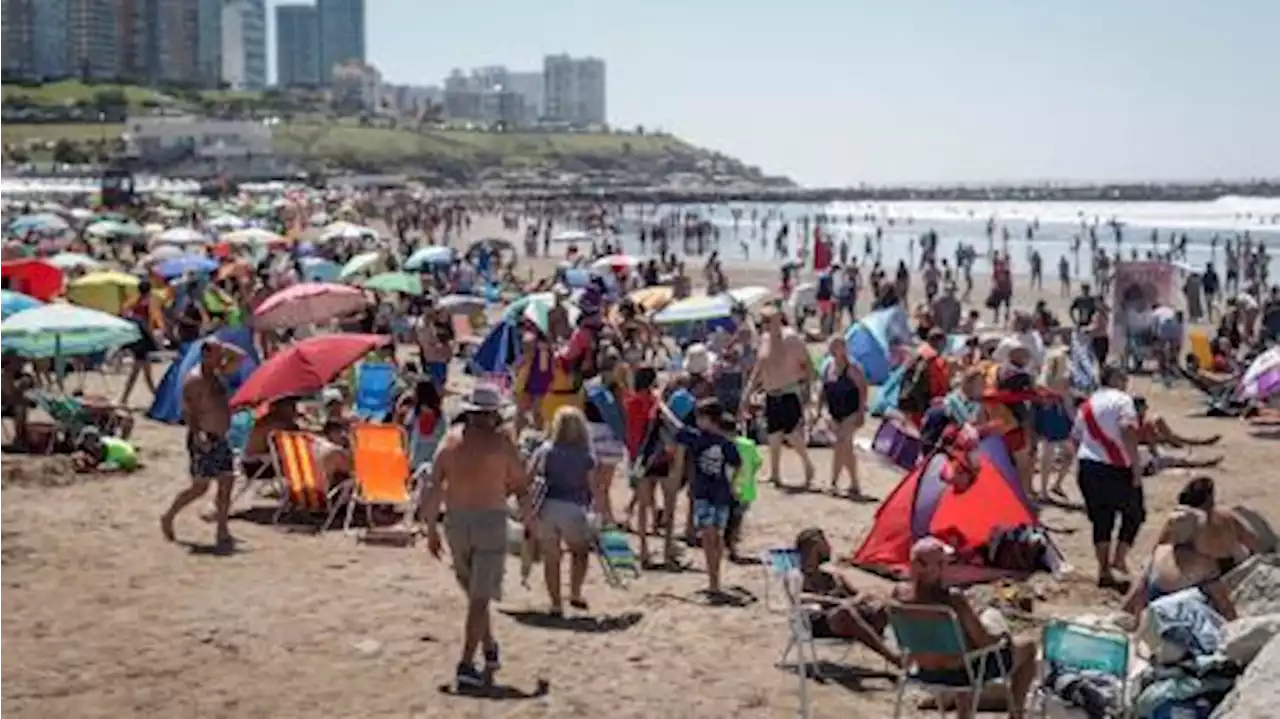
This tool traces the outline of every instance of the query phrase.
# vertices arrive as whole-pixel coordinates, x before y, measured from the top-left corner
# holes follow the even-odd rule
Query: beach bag
[[[921,440],[915,433],[903,428],[891,420],[884,420],[877,430],[872,442],[872,450],[885,457],[898,467],[908,470],[914,468],[920,456],[921,450]]]
[[[925,412],[929,408],[931,401],[931,396],[928,373],[929,363],[926,357],[921,356],[914,359],[904,376],[898,400],[898,408],[901,412],[912,414]]]

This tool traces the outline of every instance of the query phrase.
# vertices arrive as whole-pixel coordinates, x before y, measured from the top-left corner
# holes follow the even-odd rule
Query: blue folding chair
[[[355,394],[355,415],[361,419],[371,421],[382,421],[391,412],[396,380],[396,368],[392,363],[368,362],[360,365],[357,370],[357,382]]]
[[[1053,620],[1045,626],[1042,636],[1042,660],[1040,664],[1040,677],[1034,698],[1041,716],[1047,716],[1050,690],[1047,679],[1052,672],[1065,670],[1095,672],[1116,678],[1120,691],[1114,696],[1116,716],[1126,716],[1130,647],[1129,637],[1122,631],[1101,627],[1088,626],[1064,620]]]
[[[789,603],[779,607],[774,607],[771,602],[772,586],[777,585],[782,591],[782,597],[786,596],[785,583],[790,572],[800,570],[800,559],[799,552],[791,547],[770,548],[761,552],[760,563],[764,573],[764,606],[767,611],[773,612],[786,609]]]
[[[1001,652],[1010,647],[1007,639],[977,650],[971,650],[967,645],[959,619],[950,607],[932,605],[898,605],[889,607],[889,620],[907,669],[901,673],[898,683],[894,717],[900,717],[907,686],[912,685],[935,697],[941,709],[945,697],[967,692],[974,706],[980,701],[985,684],[996,684],[1004,687],[1010,707],[1014,701],[1008,678],[1013,669],[1011,658],[1007,664]],[[923,655],[955,658],[960,667],[953,671],[921,670],[916,658]],[[995,669],[989,677],[988,667]]]

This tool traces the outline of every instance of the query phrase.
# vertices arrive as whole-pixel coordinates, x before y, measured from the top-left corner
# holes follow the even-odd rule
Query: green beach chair
[[[941,706],[944,698],[966,692],[975,704],[980,701],[984,686],[994,684],[1004,687],[1009,705],[1013,706],[1013,698],[1008,679],[1012,669],[1012,647],[1007,639],[977,650],[971,650],[967,645],[962,627],[954,610],[946,606],[905,604],[889,607],[889,620],[907,668],[899,677],[894,718],[901,716],[907,686],[912,685],[935,697]],[[919,667],[916,658],[923,655],[955,658],[960,666],[953,670],[926,670]]]
[[[1050,699],[1047,678],[1052,669],[1097,672],[1116,678],[1120,687],[1113,707],[1116,716],[1128,716],[1127,705],[1130,644],[1128,635],[1116,629],[1083,625],[1065,620],[1053,620],[1044,627],[1042,635],[1042,659],[1039,663],[1040,675],[1034,697],[1039,716],[1046,716]]]
[[[641,575],[639,558],[630,546],[627,534],[614,527],[605,527],[600,530],[596,538],[596,549],[606,581],[614,588],[626,588],[626,575],[630,575],[630,579],[638,579]]]

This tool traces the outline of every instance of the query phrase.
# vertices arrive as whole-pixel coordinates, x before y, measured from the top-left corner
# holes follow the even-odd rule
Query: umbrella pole
[[[60,393],[64,391],[65,362],[61,353],[61,338],[60,333],[55,333],[55,343],[54,366],[55,380]]]

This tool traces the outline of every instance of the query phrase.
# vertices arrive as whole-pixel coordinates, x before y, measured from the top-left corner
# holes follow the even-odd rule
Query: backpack
[[[924,413],[930,406],[932,397],[929,379],[929,362],[926,356],[917,356],[908,369],[903,379],[897,408],[904,413]]]

